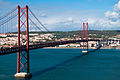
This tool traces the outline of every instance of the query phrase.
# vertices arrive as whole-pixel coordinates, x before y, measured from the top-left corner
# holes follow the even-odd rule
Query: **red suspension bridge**
[[[30,29],[34,29],[33,28],[40,31],[41,32],[45,33],[46,32],[50,32],[39,20],[28,6],[27,6],[23,8],[22,9],[19,5],[18,7],[12,10],[6,14],[4,16],[0,17],[0,35],[3,35],[0,40],[0,45],[2,45],[2,42],[12,43],[6,46],[10,46],[10,47],[5,47],[4,45],[1,49],[0,47],[0,55],[3,55],[15,53],[17,52],[17,75],[16,73],[15,77],[30,77],[31,75],[29,69],[29,50],[41,48],[48,47],[50,47],[58,45],[73,43],[79,42],[83,42],[83,54],[84,52],[87,53],[88,51],[88,41],[99,41],[101,40],[93,39],[88,39],[88,23],[83,23],[83,37],[82,39],[66,40],[55,40],[55,39],[48,42],[42,42],[33,43],[30,37],[29,33]],[[17,36],[13,39],[9,39],[11,38],[4,40],[3,38],[5,34],[9,36]],[[15,33],[18,35],[13,35],[13,33]],[[9,45],[13,45],[11,46]],[[24,72],[26,73],[23,73]]]

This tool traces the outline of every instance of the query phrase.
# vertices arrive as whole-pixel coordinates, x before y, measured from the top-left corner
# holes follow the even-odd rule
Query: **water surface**
[[[82,54],[80,49],[35,49],[37,50],[30,51],[30,70],[33,75],[33,77],[29,80],[120,80],[120,50],[114,49],[101,49],[94,52],[89,53],[88,55],[82,56],[81,56]],[[15,80],[13,76],[16,72],[16,58],[17,60],[16,54],[12,54],[8,55],[0,56],[0,80]]]

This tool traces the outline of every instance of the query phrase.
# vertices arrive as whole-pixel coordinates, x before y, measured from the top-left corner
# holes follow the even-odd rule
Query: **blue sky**
[[[34,5],[35,6],[36,5],[40,6],[38,5],[43,5],[43,6],[47,4],[51,5],[52,6],[56,6],[65,8],[70,9],[70,8],[75,9],[104,9],[102,8],[106,9],[109,8],[107,9],[111,9],[111,8],[114,4],[118,2],[118,0],[51,0],[53,1],[49,0],[1,0],[4,2],[8,2],[16,4],[22,4],[20,3],[28,4],[33,6]]]
[[[15,5],[19,5],[17,4],[22,5],[23,5],[23,6],[27,4],[28,5],[31,7],[35,6],[33,7],[49,8],[47,7],[55,8],[55,7],[60,9],[63,10],[103,10],[103,11],[108,9],[111,10],[114,4],[115,4],[119,1],[117,0],[0,0],[1,2],[8,3],[13,3]]]
[[[118,29],[120,28],[119,15],[120,15],[118,11],[119,11],[120,7],[119,7],[120,5],[119,0],[0,0],[0,8],[1,14],[4,14],[7,10],[12,9],[18,5],[18,4],[22,6],[28,5],[33,11],[43,24],[45,24],[48,29],[53,30],[64,30],[62,31],[71,30],[76,30],[80,29],[81,26],[82,28],[82,22],[88,22],[91,29],[101,29],[99,30],[108,29]]]

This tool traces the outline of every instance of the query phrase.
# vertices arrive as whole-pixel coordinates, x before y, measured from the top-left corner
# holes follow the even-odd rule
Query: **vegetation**
[[[120,30],[89,30],[88,34],[89,32],[89,37],[94,38],[108,38],[113,37],[113,38],[118,35],[120,35]],[[44,34],[48,34],[51,33],[57,37],[58,38],[67,38],[80,37],[82,38],[83,34],[83,31],[63,31],[65,32],[61,31],[52,31],[48,32],[29,32],[32,33]],[[119,37],[118,36],[118,38],[119,38]]]

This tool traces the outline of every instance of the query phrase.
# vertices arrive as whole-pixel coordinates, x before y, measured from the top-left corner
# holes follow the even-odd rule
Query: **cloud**
[[[105,17],[109,18],[108,19],[113,21],[114,22],[118,20],[119,18],[119,13],[115,12],[116,11],[110,12],[112,11],[108,11],[105,13]]]
[[[65,30],[63,31],[72,30],[79,30],[81,29],[82,31],[82,23],[84,22],[88,22],[89,24],[89,28],[92,29],[101,29],[99,30],[108,29],[119,29],[120,25],[120,12],[119,14],[120,8],[120,1],[118,1],[118,3],[112,6],[114,7],[112,11],[109,11],[109,10],[105,12],[100,11],[101,10],[78,10],[62,11],[57,11],[51,10],[53,11],[37,8],[39,9],[33,9],[33,12],[37,14],[36,15],[41,22],[50,30],[60,30],[58,31]],[[9,5],[7,6],[8,8],[10,4],[11,6],[11,2],[0,0],[0,9],[1,7],[0,13],[4,12],[2,10],[3,6]],[[31,28],[35,25],[31,25],[30,27],[32,31],[38,30],[35,28]],[[38,25],[38,22],[36,20],[32,19],[37,25]],[[101,12],[104,14],[101,17]],[[97,0],[100,1],[105,1],[103,0]],[[93,0],[89,0],[87,1],[91,1]]]
[[[114,9],[115,11],[119,11],[120,9],[120,1],[118,1],[118,3],[114,5]]]
[[[46,25],[46,27],[50,30],[65,31],[80,30],[82,30],[82,26],[83,22],[88,22],[89,24],[89,29],[92,30],[105,30],[109,29],[110,30],[114,29],[118,29],[119,25],[120,25],[119,20],[115,21],[109,20],[109,19],[105,17],[99,18],[92,18],[94,17],[88,18],[81,18],[81,20],[78,16],[78,18],[73,18],[73,16],[70,20],[69,17],[67,18],[60,17],[62,18],[58,17],[60,18],[51,18],[47,20],[49,21],[45,20],[45,22],[43,21]]]
[[[35,29],[30,29],[30,32],[41,32],[41,30]]]
[[[83,27],[82,23],[84,22],[88,22],[89,24],[89,29],[95,30],[96,29],[102,30],[105,29],[118,29],[120,26],[120,21],[119,17],[120,15],[118,11],[120,10],[120,0],[118,3],[114,5],[114,7],[113,11],[107,11],[101,16],[99,15],[100,11],[98,9],[97,11],[93,10],[77,10],[75,11],[73,10],[61,12],[54,12],[56,11],[51,12],[43,10],[33,9],[33,11],[38,18],[46,27],[47,28],[50,30],[60,31],[77,30],[82,30],[82,25]],[[30,28],[31,31],[40,31],[34,27],[34,25],[31,25]],[[0,6],[5,4],[5,5],[9,3],[3,2],[5,1],[0,0]],[[38,26],[39,24],[36,20],[32,19]],[[40,29],[44,30],[43,28]]]
[[[114,5],[114,7],[113,11],[107,11],[105,12],[106,24],[107,24],[109,25],[105,25],[107,26],[113,29],[113,28],[118,29],[120,26],[120,12],[119,14],[120,8],[120,1],[118,1],[118,3]]]
[[[47,17],[47,14],[44,12],[43,12],[39,14],[41,15],[39,16],[43,17]]]
[[[120,1],[118,1],[118,3],[114,5],[114,7],[113,11],[109,11],[105,12],[105,17],[109,19],[107,20],[111,20],[111,23],[116,22],[118,22],[120,19],[119,20],[120,16],[120,12],[119,14],[120,8]]]
[[[48,29],[53,30],[65,30],[63,31],[72,30],[77,30],[81,29],[82,31],[82,24],[83,22],[87,22],[89,23],[89,27],[90,29],[94,29],[95,31],[95,29],[99,30],[97,29],[102,30],[107,30],[118,29],[120,26],[120,18],[119,20],[120,16],[119,12],[120,10],[120,1],[118,1],[118,3],[114,5],[114,7],[113,11],[105,11],[107,12],[103,13],[105,15],[101,17],[101,16],[96,17],[95,15],[91,15],[90,17],[85,15],[81,15],[71,14],[73,15],[66,13],[68,14],[62,14],[62,16],[57,16],[49,17],[45,19],[44,20],[43,22],[45,23]],[[79,11],[78,12],[79,14]]]

